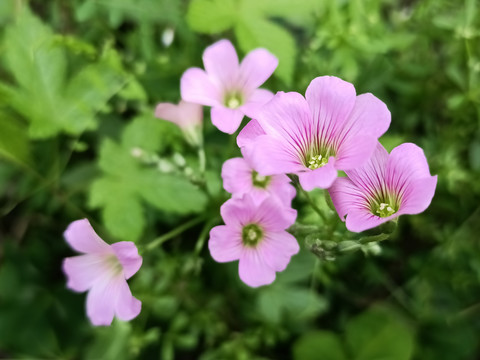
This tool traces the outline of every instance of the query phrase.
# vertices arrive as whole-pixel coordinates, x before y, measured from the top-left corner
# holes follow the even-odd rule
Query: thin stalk
[[[153,240],[147,245],[144,247],[145,251],[149,251],[169,240],[177,236],[192,227],[198,224],[204,220],[206,216],[202,215],[195,218],[181,225],[161,236]]]

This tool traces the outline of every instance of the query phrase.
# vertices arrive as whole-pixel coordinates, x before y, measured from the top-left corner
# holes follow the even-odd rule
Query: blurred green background
[[[408,360],[479,360],[480,356],[480,3],[475,0],[294,0],[0,0],[0,358],[83,359],[181,359]],[[192,184],[199,166],[195,150],[188,146],[176,126],[153,118],[154,105],[161,101],[178,102],[180,75],[190,66],[201,66],[203,48],[221,38],[231,39],[241,57],[255,47],[266,47],[280,59],[280,66],[265,86],[273,91],[297,91],[303,94],[312,78],[333,74],[353,83],[358,93],[371,92],[384,101],[392,112],[392,125],[381,141],[389,149],[403,142],[413,142],[424,148],[433,174],[438,174],[438,186],[431,207],[421,215],[402,217],[392,238],[381,243],[381,252],[356,252],[325,262],[303,248],[273,285],[252,290],[239,281],[236,263],[220,264],[213,262],[205,245],[210,228],[220,222],[218,208],[228,198],[221,188],[220,168],[225,160],[239,154],[234,137],[216,131],[205,112],[206,183],[211,197]],[[71,221],[88,216],[97,232],[107,241],[135,241],[145,258],[142,268],[129,282],[133,294],[143,302],[142,314],[128,324],[116,321],[109,327],[93,328],[85,316],[85,295],[66,290],[61,260],[74,254],[61,235]],[[321,224],[300,196],[294,203],[302,223]],[[162,161],[163,167],[131,156],[134,148]],[[147,244],[160,237],[161,244],[146,252]],[[324,206],[321,192],[313,194]]]

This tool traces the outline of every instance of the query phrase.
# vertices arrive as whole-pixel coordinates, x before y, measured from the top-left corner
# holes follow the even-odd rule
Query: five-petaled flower
[[[253,117],[259,107],[271,99],[273,95],[270,91],[258,88],[271,76],[278,64],[278,60],[273,54],[262,48],[256,49],[248,53],[240,64],[234,47],[229,40],[221,40],[204,49],[203,58],[205,71],[199,68],[191,68],[185,71],[181,79],[181,95],[183,100],[212,107],[211,112],[212,123],[221,131],[230,134],[234,133],[239,127],[244,115]]]
[[[390,113],[384,103],[370,93],[357,96],[353,85],[338,78],[329,76],[315,78],[308,86],[305,97],[295,92],[286,93],[280,92],[258,112],[256,118],[264,134],[257,137],[246,146],[246,152],[260,174],[269,175],[284,173],[296,173],[302,186],[308,192],[314,188],[329,188],[337,176],[337,170],[349,170],[365,163],[374,151],[378,138],[388,129],[390,122]],[[253,130],[258,133],[256,126]]]
[[[353,170],[346,171],[348,178],[338,178],[329,190],[334,205],[341,219],[346,222],[347,229],[354,232],[360,232],[375,227],[396,217],[403,214],[417,214],[423,212],[429,205],[434,195],[438,176],[430,176],[428,164],[422,149],[411,143],[406,143],[396,147],[389,155],[382,145],[378,144],[374,153],[367,163]]]
[[[233,198],[239,198],[248,193],[251,194],[255,202],[259,203],[263,201],[266,197],[273,196],[277,197],[285,206],[291,206],[291,203],[296,194],[295,188],[290,183],[290,179],[284,174],[268,176],[261,175],[253,169],[247,160],[241,157],[229,159],[223,164],[222,171],[223,185],[225,190],[232,194]]]
[[[132,295],[126,280],[135,274],[141,266],[142,258],[138,253],[136,246],[133,242],[118,242],[108,246],[95,232],[86,218],[72,222],[64,233],[65,239],[74,250],[83,253],[83,255],[65,258],[63,264],[63,270],[67,277],[67,287],[78,292],[88,291],[86,307],[88,316],[93,325],[110,325],[114,316],[126,321],[133,319],[141,312],[141,302]]]
[[[210,231],[209,248],[212,258],[219,262],[227,262],[239,260],[239,275],[242,281],[252,287],[256,287],[272,283],[275,279],[276,273],[285,269],[289,262],[291,257],[299,251],[299,246],[295,238],[285,230],[295,222],[297,212],[293,209],[285,207],[274,197],[267,197],[260,203],[256,203],[250,194],[246,194],[242,198],[236,199],[232,198],[222,205],[220,212],[226,225],[216,226]]]

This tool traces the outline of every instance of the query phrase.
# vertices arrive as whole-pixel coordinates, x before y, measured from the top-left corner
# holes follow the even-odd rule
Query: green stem
[[[149,251],[160,245],[165,242],[175,237],[190,228],[196,225],[204,220],[206,216],[201,215],[183,224],[161,236],[153,240],[147,245],[144,248],[145,251]]]
[[[202,177],[203,180],[204,178],[204,177],[206,169],[206,159],[205,152],[203,144],[202,144],[198,147],[197,151],[199,162],[199,170]]]
[[[202,230],[195,246],[194,252],[196,256],[199,256],[202,249],[206,240],[208,234],[211,227],[220,220],[219,217],[214,217],[214,218],[207,222]]]
[[[293,176],[290,176],[294,185],[300,193],[302,193],[305,198],[314,211],[321,217],[324,223],[327,223],[328,220],[327,217],[321,210],[314,202],[307,191],[304,190],[299,183],[298,178]]]

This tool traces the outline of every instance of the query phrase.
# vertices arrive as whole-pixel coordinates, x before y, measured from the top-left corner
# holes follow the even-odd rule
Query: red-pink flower
[[[353,85],[336,77],[326,76],[314,79],[307,89],[305,98],[296,92],[284,93],[279,91],[272,100],[265,104],[256,116],[261,130],[256,125],[245,130],[255,134],[255,139],[245,146],[247,155],[252,161],[253,166],[261,175],[269,175],[285,173],[294,173],[298,175],[302,187],[308,191],[316,187],[329,188],[337,176],[337,170],[347,170],[352,169],[366,162],[374,151],[378,138],[388,129],[390,122],[390,113],[384,103],[369,93],[357,96]],[[264,135],[258,135],[263,131]]]
[[[232,194],[233,198],[241,198],[245,194],[250,194],[256,203],[261,203],[266,197],[273,196],[277,197],[285,206],[291,206],[291,202],[296,194],[295,188],[290,183],[290,179],[284,174],[268,176],[261,175],[253,169],[247,160],[241,157],[229,159],[223,164],[222,171],[223,185],[225,190]]]
[[[211,112],[212,122],[220,131],[231,134],[235,132],[239,126],[244,115],[253,117],[259,106],[270,100],[273,95],[269,90],[258,89],[271,75],[278,64],[278,59],[267,50],[259,48],[248,53],[240,64],[234,47],[229,40],[220,40],[205,49],[203,56],[204,70],[197,68],[190,68],[183,75],[181,79],[181,95],[184,100],[212,107]]]
[[[296,210],[284,206],[274,197],[268,197],[260,203],[256,203],[248,193],[241,199],[231,199],[224,203],[220,209],[225,225],[217,226],[210,231],[209,248],[212,257],[218,262],[227,262],[239,260],[239,275],[242,281],[253,288],[271,283],[275,280],[276,272],[283,271],[289,263],[291,256],[299,252],[299,246],[295,238],[285,230],[295,222],[296,216]]]
[[[406,143],[396,147],[389,155],[382,145],[378,144],[374,153],[367,163],[353,170],[345,171],[349,178],[338,178],[329,190],[332,200],[341,219],[346,222],[347,229],[354,232],[360,232],[377,226],[404,214],[417,214],[423,212],[429,205],[434,195],[438,176],[430,176],[428,164],[422,149],[411,143]]]
[[[78,292],[88,291],[86,307],[88,316],[93,325],[110,325],[114,316],[126,321],[133,319],[141,312],[141,302],[132,295],[126,280],[135,274],[139,269],[142,263],[142,259],[133,242],[120,242],[110,245],[104,242],[95,232],[87,219],[73,221],[64,233],[65,239],[74,250],[83,253],[82,255],[66,258],[63,263],[63,270],[67,277],[67,287]]]

